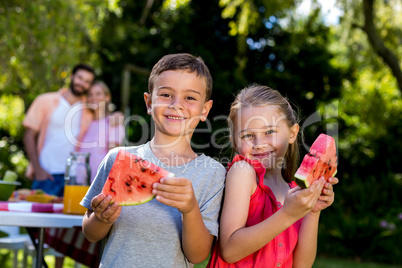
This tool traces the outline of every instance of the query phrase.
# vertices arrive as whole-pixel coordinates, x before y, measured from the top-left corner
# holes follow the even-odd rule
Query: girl
[[[251,85],[240,92],[231,107],[228,121],[230,132],[230,136],[234,151],[238,153],[229,166],[226,182],[225,194],[221,217],[220,234],[219,243],[215,244],[208,267],[311,267],[315,259],[317,243],[317,234],[320,211],[333,203],[334,195],[332,184],[338,183],[337,178],[331,178],[328,183],[322,178],[314,183],[307,189],[301,189],[292,180],[298,160],[298,150],[297,139],[299,127],[295,113],[286,99],[277,91],[265,86]]]

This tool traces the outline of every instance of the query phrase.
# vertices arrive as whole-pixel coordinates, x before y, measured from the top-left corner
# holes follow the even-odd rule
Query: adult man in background
[[[73,68],[71,76],[71,82],[69,88],[63,88],[56,92],[50,92],[39,95],[30,106],[23,122],[23,126],[25,127],[24,144],[26,152],[30,161],[30,165],[27,171],[27,177],[33,180],[31,189],[41,189],[47,193],[53,195],[62,196],[64,189],[64,177],[66,161],[71,152],[75,150],[75,142],[81,139],[88,127],[92,119],[92,114],[83,108],[85,101],[86,94],[95,79],[95,73],[92,67],[84,64],[79,64]]]

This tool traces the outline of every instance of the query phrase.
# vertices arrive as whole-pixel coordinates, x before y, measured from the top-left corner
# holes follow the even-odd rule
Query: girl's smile
[[[255,153],[251,155],[255,158],[264,158],[268,157],[273,153],[271,152],[264,152],[262,153]]]
[[[104,91],[101,86],[97,85],[93,85],[90,90],[88,94],[88,102],[94,104],[99,105],[99,103],[104,102],[110,101],[110,97],[106,95]]]

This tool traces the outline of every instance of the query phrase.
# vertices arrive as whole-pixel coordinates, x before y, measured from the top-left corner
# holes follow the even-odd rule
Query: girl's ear
[[[238,148],[236,140],[237,141],[239,141],[239,138],[235,137],[234,134],[230,133],[232,134],[229,134],[229,139],[231,143],[231,145],[234,151],[238,152]]]
[[[152,111],[152,97],[150,93],[146,92],[144,92],[144,99],[147,110],[147,113],[150,115]]]
[[[293,144],[296,141],[299,130],[299,126],[297,123],[295,124],[291,127],[290,126],[290,131],[289,144]]]
[[[238,150],[236,143],[233,139],[234,138],[230,137],[231,144],[233,148],[233,150],[237,152]]]
[[[111,101],[111,96],[110,95],[106,95],[105,100],[106,103],[110,103]]]

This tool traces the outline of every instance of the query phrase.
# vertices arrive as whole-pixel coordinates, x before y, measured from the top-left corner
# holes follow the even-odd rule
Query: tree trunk
[[[372,46],[377,53],[384,61],[390,68],[397,81],[399,89],[402,94],[402,71],[400,66],[398,57],[388,48],[385,45],[383,41],[377,31],[374,24],[374,17],[373,10],[374,0],[363,0],[364,18],[364,25],[362,28],[367,35]]]

